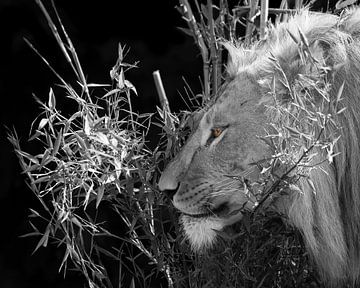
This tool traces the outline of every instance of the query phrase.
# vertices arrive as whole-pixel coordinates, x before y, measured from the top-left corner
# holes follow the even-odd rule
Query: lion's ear
[[[335,39],[333,43],[326,42],[328,41],[317,40],[310,46],[310,50],[311,54],[319,63],[321,65],[330,69],[335,72],[345,65],[347,63],[348,57],[345,44],[343,44],[347,41],[345,37],[343,38],[339,37],[339,39]]]
[[[234,77],[240,72],[247,66],[251,63],[250,51],[246,50],[242,47],[237,47],[229,42],[222,42],[221,44],[225,47],[228,53],[228,58],[226,70],[229,77],[232,78]]]
[[[323,46],[318,40],[309,45],[307,51],[299,51],[297,47],[292,46],[286,53],[278,53],[278,55],[273,54],[269,57],[268,68],[263,74],[258,72],[257,74],[259,77],[257,81],[263,93],[261,103],[272,103],[275,95],[278,101],[286,103],[294,91],[311,91],[316,85],[316,81],[313,79],[319,79],[324,76],[324,69],[328,69],[328,65],[326,60],[327,54]]]
[[[324,69],[328,69],[332,70],[333,63],[328,63],[330,62],[326,51],[324,46],[320,41],[316,40],[316,41],[312,43],[304,53],[305,56],[301,57],[299,52],[299,56],[296,61],[298,64],[296,65],[298,70],[297,73],[293,73],[293,79],[291,79],[291,82],[299,80],[299,75],[295,75],[298,74],[303,75],[307,77],[311,77],[315,79],[319,77],[323,73]]]
[[[258,82],[261,88],[265,91],[270,91],[274,92],[283,99],[286,99],[290,92],[296,89],[312,89],[316,83],[315,79],[319,80],[325,77],[324,75],[330,72],[335,72],[344,65],[346,56],[343,56],[339,50],[333,51],[334,48],[320,39],[321,40],[316,40],[309,44],[308,48],[301,50],[292,43],[293,46],[289,47],[288,53],[281,53],[273,54],[269,57],[268,68],[263,74],[258,72],[259,77]]]
[[[239,68],[239,64],[238,57],[239,59],[237,48],[233,45],[228,42],[223,42],[222,44],[226,49],[228,53],[228,57],[226,69],[228,76],[231,78],[235,77],[238,72]]]

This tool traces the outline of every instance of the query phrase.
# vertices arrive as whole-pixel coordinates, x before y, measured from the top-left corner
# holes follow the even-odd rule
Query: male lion
[[[349,283],[354,286],[359,285],[360,267],[360,82],[360,9],[352,9],[338,17],[330,14],[312,13],[306,10],[271,29],[266,40],[246,48],[224,43],[229,53],[228,79],[212,104],[205,110],[204,114],[180,152],[165,169],[158,183],[160,191],[173,191],[173,204],[182,213],[181,220],[185,234],[194,250],[199,251],[211,247],[216,240],[217,231],[240,220],[244,210],[254,210],[258,202],[257,197],[248,191],[246,182],[239,181],[245,177],[249,183],[255,183],[264,172],[266,165],[253,165],[274,160],[274,148],[263,139],[275,132],[285,117],[303,131],[296,131],[303,136],[312,133],[312,147],[306,146],[307,136],[291,143],[291,148],[300,150],[294,153],[294,164],[306,153],[314,152],[306,175],[297,177],[295,182],[288,183],[286,195],[280,194],[272,199],[270,207],[285,215],[289,222],[301,231],[307,247],[324,281],[333,286]],[[319,115],[327,109],[327,104],[348,108],[335,111],[333,120],[322,126],[318,123],[320,118],[307,117],[303,115]],[[335,139],[333,145],[323,146],[319,145],[326,137]],[[302,119],[291,120],[289,116],[295,109]],[[278,116],[275,111],[281,111],[285,106],[290,113]],[[329,149],[338,155],[329,158]],[[291,176],[293,180],[299,170],[295,169]],[[324,130],[312,128],[311,122]],[[307,148],[301,151],[302,144]],[[328,119],[326,115],[322,119]]]

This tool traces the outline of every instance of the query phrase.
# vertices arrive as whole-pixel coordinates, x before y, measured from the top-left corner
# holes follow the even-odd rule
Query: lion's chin
[[[241,220],[242,216],[241,212],[228,218],[221,218],[213,216],[197,218],[192,217],[188,215],[183,215],[180,217],[180,221],[183,226],[186,238],[189,240],[192,250],[196,252],[201,252],[211,248],[215,244],[217,236],[216,231],[220,231],[225,227],[231,225],[240,220]]]

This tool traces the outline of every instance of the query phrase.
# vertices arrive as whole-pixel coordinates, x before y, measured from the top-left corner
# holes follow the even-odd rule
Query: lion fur
[[[318,13],[312,13],[306,10],[291,18],[288,22],[282,23],[270,30],[267,41],[258,43],[250,47],[237,47],[231,44],[225,43],[229,53],[228,73],[230,77],[235,77],[238,73],[248,72],[257,77],[258,82],[262,85],[270,82],[274,74],[273,64],[268,57],[275,57],[290,80],[294,80],[299,73],[309,72],[307,68],[298,64],[298,45],[291,35],[300,39],[299,30],[305,35],[314,55],[327,66],[333,67],[334,75],[330,96],[335,98],[339,89],[344,82],[343,99],[343,105],[348,108],[339,118],[341,129],[341,137],[337,144],[337,152],[341,153],[335,157],[334,163],[323,165],[322,169],[328,173],[317,169],[313,169],[310,176],[315,186],[315,193],[306,181],[301,181],[299,185],[302,192],[293,197],[287,211],[289,219],[302,233],[308,249],[319,269],[321,277],[331,286],[337,287],[343,283],[348,283],[352,286],[359,285],[360,271],[360,91],[360,9],[349,9],[339,17],[334,15]]]

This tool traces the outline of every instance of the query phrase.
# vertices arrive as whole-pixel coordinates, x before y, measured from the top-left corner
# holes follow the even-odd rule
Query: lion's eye
[[[216,138],[220,136],[223,131],[223,129],[221,128],[216,128],[212,129],[212,137]]]
[[[214,140],[222,135],[223,132],[224,134],[224,130],[228,127],[218,127],[211,129],[211,133],[210,136],[207,141],[206,146],[209,146],[213,141]]]

